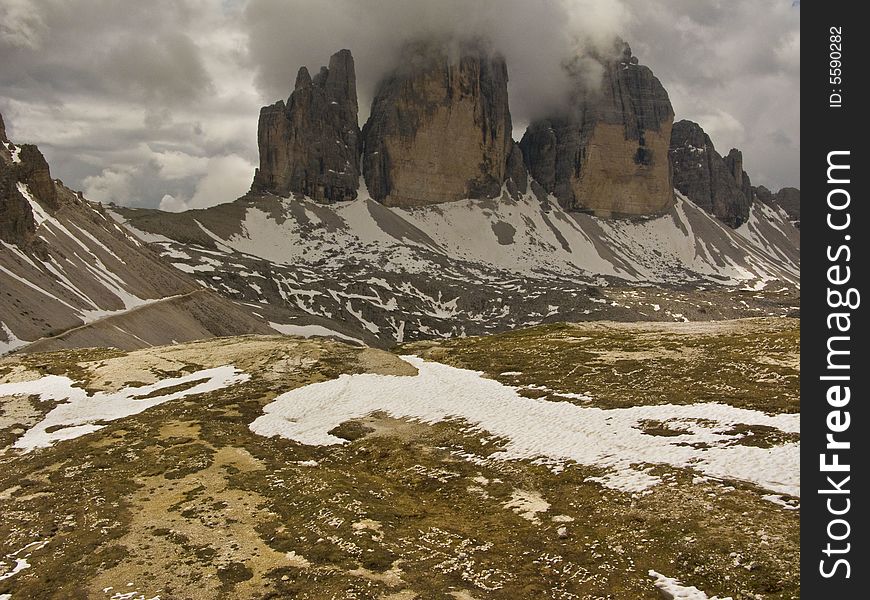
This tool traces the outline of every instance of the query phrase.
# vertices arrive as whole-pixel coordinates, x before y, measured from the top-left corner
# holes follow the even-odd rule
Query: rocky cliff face
[[[13,170],[0,160],[0,240],[13,244],[19,244],[25,241],[35,231],[35,223],[31,209],[27,201],[17,188],[17,178]]]
[[[718,153],[709,137],[697,123],[684,120],[674,124],[672,134],[670,151],[673,168],[674,187],[702,208],[733,228],[738,227],[748,219],[753,196],[753,189],[748,176],[743,169],[741,152],[733,148],[725,159]]]
[[[599,89],[589,89],[578,74],[571,108],[564,113],[532,123],[520,142],[525,161],[532,176],[567,209],[591,212],[602,216],[655,214],[664,211],[673,203],[673,197],[668,152],[674,113],[666,91],[650,69],[639,64],[627,44],[620,42],[612,57],[598,57],[604,70]]]
[[[59,205],[56,188],[50,174],[49,167],[44,157],[36,146],[28,144],[18,146],[9,141],[6,135],[5,125],[0,115],[0,239],[13,244],[19,244],[28,240],[35,230],[36,225],[30,204],[25,196],[25,192],[38,200],[48,209],[57,209]]]
[[[442,45],[418,43],[406,48],[406,62],[381,83],[373,103],[371,116],[363,130],[363,171],[369,191],[373,198],[389,206],[417,206],[470,198],[489,198],[498,196],[510,170],[520,186],[526,182],[516,154],[509,167],[508,163],[513,145],[511,134],[512,128],[507,95],[507,70],[504,60],[473,44],[463,44],[455,57],[451,56]]]
[[[763,186],[759,186],[753,189],[757,198],[764,203],[773,206],[782,208],[789,216],[792,220],[796,228],[800,229],[800,190],[796,188],[790,187],[783,188],[776,193],[771,192],[769,189]]]
[[[293,193],[300,193],[322,203],[356,199],[359,182],[359,143],[358,108],[354,62],[350,51],[342,50],[332,56],[328,67],[323,67],[313,79],[305,67],[299,69],[294,90],[286,102],[280,101],[261,110],[258,131],[260,165],[254,176],[252,191],[273,193],[284,196]]]

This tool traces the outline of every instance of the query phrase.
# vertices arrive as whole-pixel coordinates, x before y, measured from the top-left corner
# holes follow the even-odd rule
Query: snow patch
[[[550,505],[539,493],[532,491],[514,490],[509,502],[505,504],[505,508],[509,509],[516,513],[521,517],[535,524],[542,524],[538,515],[549,510]]]
[[[9,152],[11,156],[11,160],[13,164],[21,164],[20,154],[21,148],[11,143],[3,142],[4,145]]]
[[[247,381],[250,377],[230,365],[205,370],[139,387],[128,387],[116,392],[100,392],[90,395],[83,389],[75,386],[73,380],[64,376],[50,375],[31,381],[0,384],[0,396],[37,395],[41,401],[61,402],[46,415],[43,420],[27,431],[12,446],[27,452],[37,448],[48,447],[57,441],[76,438],[103,428],[106,422],[137,414],[147,409],[172,400],[209,392]],[[160,395],[159,391],[186,384],[194,384],[189,387]]]
[[[738,424],[764,425],[788,432],[799,432],[799,414],[768,415],[719,403],[646,406],[616,409],[603,409],[522,397],[516,387],[506,386],[475,371],[460,369],[410,356],[401,357],[419,371],[415,377],[367,374],[343,375],[334,380],[304,386],[278,396],[249,427],[255,433],[269,437],[277,435],[309,445],[338,445],[347,441],[327,433],[344,422],[382,410],[396,418],[407,418],[429,424],[459,418],[490,434],[507,440],[505,449],[490,456],[495,460],[532,460],[559,468],[571,462],[599,467],[609,472],[600,481],[604,486],[627,492],[642,492],[661,481],[646,471],[650,465],[661,464],[693,469],[711,477],[747,481],[772,492],[800,496],[799,467],[799,442],[764,448],[736,444],[740,436],[728,432]],[[667,421],[678,418],[685,433],[674,437],[646,435],[640,426],[645,420]]]
[[[703,592],[694,586],[688,587],[684,586],[676,579],[667,577],[653,570],[649,570],[648,575],[656,579],[654,584],[657,589],[661,591],[668,600],[732,600],[731,596],[720,598],[717,596],[710,598]]]
[[[0,329],[6,337],[6,341],[0,340],[0,356],[10,352],[29,343],[29,342],[18,338],[4,322],[0,321]]]
[[[781,495],[771,494],[769,495],[763,495],[761,499],[771,502],[780,506],[786,510],[799,510],[801,505],[791,503],[783,498]]]
[[[334,337],[365,346],[366,345],[362,340],[340,333],[319,325],[305,325],[283,324],[269,322],[269,326],[273,329],[285,335],[290,335],[299,336],[307,338],[314,337]]]
[[[11,569],[6,568],[8,564],[5,559],[0,559],[0,568],[4,571],[0,576],[0,581],[8,579],[31,566],[28,560],[33,552],[42,548],[47,544],[49,540],[31,542],[17,551],[7,554],[4,558],[13,560],[14,564]],[[2,600],[3,596],[0,596],[0,600]]]

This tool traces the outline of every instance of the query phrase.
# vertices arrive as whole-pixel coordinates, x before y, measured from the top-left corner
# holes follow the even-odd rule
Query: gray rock
[[[753,196],[752,187],[749,178],[743,170],[742,155],[738,150],[732,149],[727,158],[723,158],[716,150],[710,138],[697,123],[685,120],[673,124],[670,153],[673,169],[674,187],[696,204],[731,227],[737,228],[748,219]]]
[[[14,165],[18,180],[28,185],[31,192],[43,205],[50,209],[58,209],[60,205],[55,184],[51,176],[49,166],[44,156],[34,144],[22,144],[20,148],[19,156],[20,162]]]
[[[31,236],[35,230],[35,224],[32,212],[29,204],[17,188],[17,178],[13,170],[0,161],[0,239],[11,244],[21,244]]]
[[[743,168],[743,161],[742,152],[733,147],[725,158],[726,163],[732,176],[735,180],[743,193],[744,197],[751,201],[754,196],[753,189],[749,176]]]
[[[528,190],[528,172],[524,163],[521,149],[517,143],[513,142],[508,156],[506,170],[506,181],[509,193],[514,197],[518,195],[525,194]]]
[[[577,57],[576,63],[566,66],[576,82],[569,109],[532,123],[519,143],[531,175],[567,209],[591,212],[604,216],[657,214],[667,209],[673,202],[668,150],[674,113],[667,92],[649,68],[639,65],[627,44],[618,40],[611,56],[594,55],[604,71],[599,86],[591,89],[579,66],[586,57]]]
[[[406,46],[404,63],[381,82],[373,103],[371,116],[363,129],[363,171],[369,191],[373,198],[389,206],[415,206],[458,200],[464,198],[493,198],[500,195],[502,185],[507,178],[508,160],[513,144],[511,137],[512,128],[507,95],[507,69],[503,58],[474,42],[460,43],[454,57],[441,43],[419,43]]]
[[[763,186],[759,186],[754,189],[756,197],[762,202],[771,206],[782,208],[789,216],[792,220],[796,228],[800,229],[800,190],[792,187],[786,187],[781,189],[776,193],[771,192],[769,189]]]
[[[12,161],[12,154],[5,144],[11,144],[6,135],[4,123],[0,115],[0,140],[4,145],[0,147],[0,239],[13,244],[20,244],[28,242],[35,231],[36,225],[30,204],[19,189],[19,184],[25,184],[34,198],[40,202],[43,207],[49,210],[59,209],[59,202],[55,184],[51,177],[49,167],[44,157],[35,145],[27,144],[18,146],[17,162]]]
[[[286,103],[281,101],[261,109],[258,131],[260,165],[255,174],[251,190],[256,193],[269,192],[283,196],[293,193],[303,194],[319,202],[337,202],[356,198],[359,181],[359,147],[358,106],[353,58],[349,50],[342,50],[332,56],[328,67],[323,67],[313,80],[305,66],[299,70],[293,91]]]

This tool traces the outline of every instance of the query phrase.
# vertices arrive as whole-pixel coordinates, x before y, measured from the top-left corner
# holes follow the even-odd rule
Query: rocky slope
[[[330,58],[329,67],[323,67],[313,80],[306,67],[300,68],[293,91],[286,102],[280,101],[261,110],[258,129],[260,164],[253,181],[252,190],[285,195],[296,192],[321,203],[355,199],[359,180],[359,143],[358,109],[354,60],[349,50],[341,50]]]
[[[763,185],[753,189],[757,198],[762,202],[771,206],[780,208],[788,214],[792,222],[796,228],[800,229],[800,189],[789,187],[782,188],[776,193],[772,192]]]
[[[195,279],[165,263],[157,254],[111,219],[99,204],[90,203],[51,177],[48,164],[35,145],[16,145],[7,139],[0,127],[0,330],[0,354],[45,337],[33,349],[101,345],[131,348],[213,336],[271,331],[266,324],[231,301],[199,285]]]
[[[307,316],[289,322],[273,321],[285,331],[303,331],[309,325],[325,327],[381,347],[408,340],[480,334],[544,322],[609,318],[621,320],[691,320],[788,313],[797,303],[796,287],[799,281],[799,235],[782,212],[757,202],[752,208],[753,219],[734,231],[680,195],[666,214],[648,219],[612,220],[564,210],[555,197],[546,194],[532,181],[528,193],[513,198],[505,186],[501,197],[490,200],[467,200],[416,208],[387,207],[369,198],[327,206],[302,199],[250,195],[230,204],[178,214],[115,208],[110,213],[141,239],[150,241],[166,260],[200,280],[201,284],[240,301],[262,306],[297,310]]]
[[[684,120],[674,124],[671,140],[670,152],[673,165],[674,187],[699,206],[731,227],[736,228],[747,221],[754,196],[753,189],[749,177],[743,169],[742,152],[733,148],[725,158],[717,152],[710,138],[697,123]]]
[[[602,216],[661,214],[673,205],[673,189],[668,158],[668,151],[674,114],[666,91],[648,67],[641,65],[627,44],[618,42],[612,56],[598,56],[603,72],[599,87],[590,89],[585,78],[575,73],[577,83],[568,111],[532,123],[520,143],[526,163],[532,176],[567,209],[585,211]]]
[[[415,206],[473,198],[492,198],[500,195],[502,184],[508,177],[508,160],[513,147],[511,118],[508,105],[507,84],[507,67],[503,59],[474,44],[462,43],[454,57],[440,44],[414,43],[405,48],[403,64],[381,83],[373,103],[371,115],[363,130],[363,171],[371,198],[390,206]],[[515,160],[512,174],[522,183],[525,177]]]

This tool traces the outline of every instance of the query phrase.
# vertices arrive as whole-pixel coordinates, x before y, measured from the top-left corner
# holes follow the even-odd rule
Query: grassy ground
[[[799,598],[799,514],[762,499],[760,491],[742,483],[704,480],[690,470],[654,467],[663,482],[645,494],[625,494],[586,479],[602,472],[575,464],[558,473],[528,462],[487,460],[503,443],[457,421],[424,426],[377,413],[332,430],[349,443],[331,447],[306,447],[291,441],[254,435],[247,427],[280,392],[347,373],[413,374],[413,369],[392,354],[322,341],[254,337],[218,340],[129,353],[90,350],[37,355],[0,360],[0,381],[31,379],[41,373],[67,374],[88,389],[117,389],[131,382],[149,383],[171,375],[231,363],[253,376],[247,383],[169,403],[109,424],[98,432],[26,454],[7,447],[52,408],[34,400],[0,399],[0,505],[0,554],[6,557],[0,576],[26,554],[30,567],[0,581],[0,594],[11,593],[13,598],[222,598],[387,599],[660,598],[647,572],[651,568],[709,593],[738,598]],[[590,395],[583,405],[609,407],[716,400],[773,413],[798,411],[798,323],[792,320],[754,320],[706,325],[554,325],[490,337],[418,344],[398,350],[481,371],[511,385],[545,387],[525,393],[556,397],[555,391]],[[782,443],[780,431],[748,431],[744,439],[759,445]],[[670,435],[668,423],[643,423],[650,434]]]

